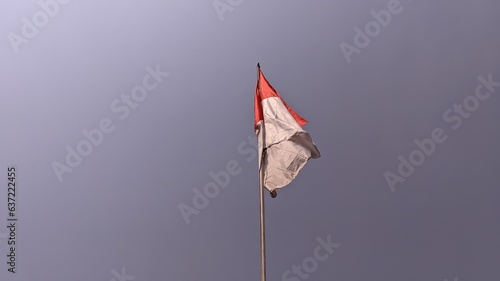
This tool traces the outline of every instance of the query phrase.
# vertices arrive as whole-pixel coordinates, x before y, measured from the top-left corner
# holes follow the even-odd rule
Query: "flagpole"
[[[264,196],[262,182],[262,169],[259,169],[259,185],[260,207],[260,241],[261,263],[261,281],[266,281],[266,267],[265,242],[265,235],[264,202]]]
[[[260,209],[260,281],[266,281],[266,265],[265,244],[265,227],[264,204],[263,181],[262,173],[264,169],[261,169],[261,164],[263,152],[259,161],[259,187]],[[257,82],[260,78],[260,65],[258,62],[257,67]],[[257,85],[257,86],[260,91],[259,85]]]

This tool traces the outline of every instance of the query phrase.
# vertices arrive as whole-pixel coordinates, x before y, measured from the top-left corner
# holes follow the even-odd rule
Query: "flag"
[[[301,126],[305,125],[308,122],[298,114],[289,106],[286,103],[275,89],[267,81],[259,67],[258,68],[258,77],[254,101],[254,116],[255,114],[254,126],[255,132],[258,138],[259,168],[262,186],[270,191],[272,197],[276,197],[276,190],[288,185],[296,176],[310,158],[320,158],[320,153],[311,138],[308,132],[304,131]]]

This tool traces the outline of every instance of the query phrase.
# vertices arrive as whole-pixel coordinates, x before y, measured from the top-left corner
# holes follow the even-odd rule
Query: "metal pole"
[[[260,281],[266,281],[266,265],[265,244],[265,221],[264,208],[263,175],[262,163],[263,157],[263,152],[261,152],[261,157],[259,160],[259,187],[260,209]],[[259,82],[260,76],[260,65],[258,62],[257,67],[257,87],[260,92]],[[264,134],[261,127],[261,134]],[[263,141],[262,137],[259,141]],[[261,142],[261,146],[263,145]]]
[[[262,183],[262,169],[259,169],[259,185],[260,207],[260,244],[261,260],[260,258],[261,264],[261,281],[266,281],[266,264],[265,257],[266,259],[265,250],[265,235],[264,202],[264,195]]]

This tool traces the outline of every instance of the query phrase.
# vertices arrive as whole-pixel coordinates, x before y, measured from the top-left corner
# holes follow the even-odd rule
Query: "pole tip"
[[[260,63],[257,63],[257,67],[260,68]]]
[[[270,192],[271,198],[276,198],[277,197],[277,193],[276,190],[274,190]]]

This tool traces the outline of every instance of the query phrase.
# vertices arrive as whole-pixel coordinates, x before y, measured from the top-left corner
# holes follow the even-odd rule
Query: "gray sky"
[[[492,0],[418,1],[405,0],[315,1],[222,0],[218,1],[39,1],[10,1],[0,12],[0,71],[2,104],[0,161],[3,186],[0,199],[0,279],[9,281],[52,280],[58,281],[229,280],[259,280],[259,218],[257,164],[253,142],[253,97],[256,80],[256,62],[260,62],[264,74],[291,107],[309,121],[307,129],[323,156],[309,161],[298,177],[272,200],[266,192],[267,280],[340,280],[347,281],[374,280],[438,281],[499,280],[500,274],[499,142],[500,70],[500,2]],[[16,166],[16,274],[9,273],[8,253],[7,167]],[[200,199],[206,185],[212,198]]]

